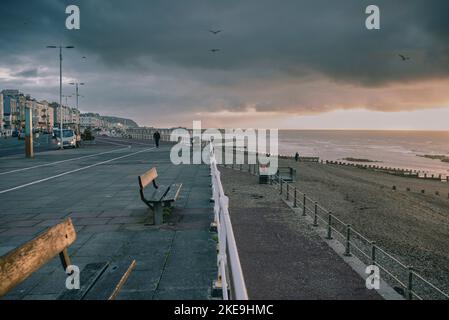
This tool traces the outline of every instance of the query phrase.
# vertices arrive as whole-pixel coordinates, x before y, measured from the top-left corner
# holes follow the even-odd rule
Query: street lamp
[[[62,95],[63,98],[65,98],[66,106],[67,107],[69,107],[68,102],[68,98],[71,98],[73,96],[71,95]]]
[[[60,148],[63,149],[62,136],[63,138],[63,123],[62,104],[62,59],[63,61],[62,54],[62,49],[72,49],[75,47],[73,46],[63,46],[59,45],[61,46],[47,46],[47,48],[55,49],[59,48],[60,71],[60,104],[59,102],[61,116],[60,119],[60,132],[61,144]]]
[[[76,94],[75,92],[76,100],[76,107],[79,111],[79,102],[78,98],[82,95],[79,95],[79,86],[82,86],[86,84],[84,83],[73,82],[68,84],[73,85],[77,86],[76,87]]]
[[[76,94],[75,92],[76,98],[76,108],[79,112],[79,97],[84,97],[79,94],[79,86],[82,86],[86,84],[84,83],[73,82],[68,84],[73,85],[77,86],[76,87]],[[80,126],[78,123],[78,133],[80,130]]]

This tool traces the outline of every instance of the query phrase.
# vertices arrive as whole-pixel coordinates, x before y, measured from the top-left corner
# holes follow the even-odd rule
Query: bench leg
[[[67,248],[65,248],[59,255],[61,262],[62,265],[64,269],[64,271],[68,269],[66,268],[71,265],[71,263],[70,256],[69,256]]]
[[[157,225],[162,225],[163,223],[163,212],[162,203],[154,203],[154,224]]]

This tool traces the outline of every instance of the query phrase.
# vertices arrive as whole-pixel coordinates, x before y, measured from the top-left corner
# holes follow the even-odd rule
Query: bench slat
[[[149,202],[160,202],[167,192],[168,188],[168,186],[159,186],[159,188],[154,190],[146,195],[146,200]]]
[[[136,265],[136,260],[125,260],[120,262],[115,263],[111,263],[109,267],[101,276],[89,292],[85,295],[84,300],[114,300]]]
[[[99,263],[93,263],[89,264],[81,271],[80,276],[80,290],[65,290],[58,298],[58,300],[82,300],[84,297],[94,285],[95,283],[107,268],[109,264],[108,262],[103,262]]]
[[[29,277],[32,273],[36,271],[73,243],[76,239],[76,233],[70,218],[63,222],[49,229],[36,238],[28,242],[4,256],[0,258],[0,298],[9,291]]]
[[[156,168],[152,168],[152,169],[143,174],[144,175],[139,176],[140,187],[143,189],[144,188],[149,184],[155,180],[158,176]]]
[[[174,184],[172,185],[171,185],[169,190],[162,200],[163,202],[167,202],[167,201],[171,202],[172,201],[176,201],[176,200],[179,195],[180,191],[182,187],[182,184]]]

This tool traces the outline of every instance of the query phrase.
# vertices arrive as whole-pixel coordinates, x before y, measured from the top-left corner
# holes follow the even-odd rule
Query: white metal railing
[[[229,198],[225,195],[221,181],[221,175],[218,169],[214,146],[210,141],[210,165],[212,184],[212,194],[214,202],[214,220],[218,234],[218,254],[217,258],[218,272],[218,284],[222,286],[223,300],[249,300],[248,296],[234,235],[229,212]]]

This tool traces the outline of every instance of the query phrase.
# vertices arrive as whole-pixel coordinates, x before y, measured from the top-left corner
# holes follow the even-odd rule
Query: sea
[[[292,156],[297,152],[302,156],[320,157],[321,160],[337,160],[341,161],[346,158],[364,159],[376,162],[369,163],[363,162],[365,164],[369,164],[390,167],[416,170],[433,174],[447,175],[449,171],[449,162],[443,162],[438,159],[431,159],[422,156],[428,155],[445,156],[449,157],[449,131],[394,131],[316,130],[280,130],[279,135],[279,154]]]

